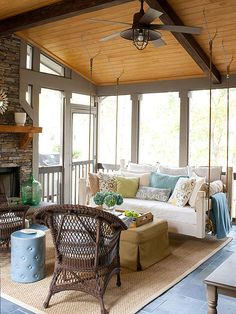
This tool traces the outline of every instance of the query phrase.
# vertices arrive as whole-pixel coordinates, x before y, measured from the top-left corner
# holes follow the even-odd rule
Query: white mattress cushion
[[[160,164],[159,167],[159,172],[164,174],[173,175],[182,175],[187,176],[189,175],[188,166],[184,167],[171,167]]]
[[[129,162],[127,169],[129,171],[141,172],[141,173],[145,172],[145,173],[149,172],[149,173],[153,171],[156,171],[158,167],[157,165],[144,164],[140,164]]]
[[[222,167],[220,166],[211,166],[210,169],[210,182],[216,181],[221,179]],[[208,180],[209,182],[208,178],[209,172],[209,167],[205,166],[207,167],[196,167],[192,168],[192,172],[196,174],[197,176],[201,177],[205,177],[207,182]]]
[[[135,210],[138,212],[144,212],[151,211],[155,218],[164,219],[168,221],[174,221],[182,223],[191,224],[196,224],[196,213],[194,209],[188,206],[181,207],[164,202],[155,201],[151,200],[144,200],[132,198],[124,198],[124,202],[118,207],[125,210]]]

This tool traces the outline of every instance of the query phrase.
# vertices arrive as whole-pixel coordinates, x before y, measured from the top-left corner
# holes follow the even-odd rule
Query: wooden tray
[[[142,213],[141,216],[137,217],[133,223],[134,223],[134,227],[138,227],[150,222],[153,221],[153,214],[150,212],[146,212],[148,213]],[[132,227],[132,222],[131,225],[130,227]]]
[[[148,213],[141,213],[141,215],[140,216],[136,218],[132,218],[132,219],[129,225],[129,228],[135,228],[143,225],[152,221],[153,221],[153,214],[150,212],[146,212]],[[126,210],[120,209],[116,209],[116,211],[124,213],[123,212]]]

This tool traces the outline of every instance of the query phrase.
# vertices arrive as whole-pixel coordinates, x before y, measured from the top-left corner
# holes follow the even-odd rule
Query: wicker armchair
[[[44,303],[44,307],[47,308],[52,295],[64,290],[77,290],[85,292],[97,298],[101,304],[101,313],[109,313],[105,308],[103,298],[108,282],[114,274],[117,274],[117,286],[121,286],[120,275],[119,242],[121,231],[127,229],[127,226],[117,217],[105,211],[99,209],[81,205],[52,205],[40,209],[35,212],[34,217],[35,222],[43,224],[50,228],[56,251],[56,259],[54,271],[48,295]]]
[[[25,219],[27,211],[30,207],[26,205],[17,204],[19,205],[10,205],[8,204],[6,196],[3,190],[3,189],[0,188],[0,248],[1,250],[5,248],[9,250],[9,246],[12,232],[19,230],[25,227]]]

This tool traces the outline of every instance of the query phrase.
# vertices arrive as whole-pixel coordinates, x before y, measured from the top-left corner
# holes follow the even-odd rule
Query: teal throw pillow
[[[162,174],[163,173],[152,172],[150,176],[150,186],[153,187],[163,189],[171,189],[172,193],[178,180],[182,177],[188,177],[186,176],[178,176]]]

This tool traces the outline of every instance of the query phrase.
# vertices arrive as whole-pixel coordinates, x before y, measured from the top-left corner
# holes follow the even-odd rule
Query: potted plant
[[[123,199],[122,195],[119,194],[114,192],[97,192],[94,197],[94,201],[96,205],[103,206],[105,203],[106,207],[110,210],[113,210],[115,205],[120,205],[123,203]]]

